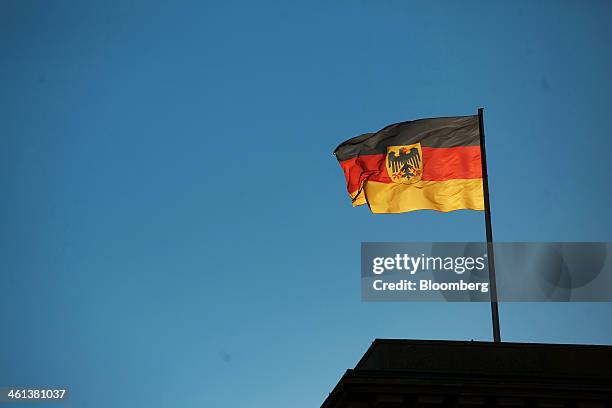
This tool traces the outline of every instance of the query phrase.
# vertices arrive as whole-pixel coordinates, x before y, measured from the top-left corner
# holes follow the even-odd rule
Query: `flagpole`
[[[494,342],[501,342],[497,293],[494,260],[493,242],[489,193],[486,154],[484,126],[484,121],[483,114],[484,108],[478,108],[478,114],[480,138],[481,157],[485,214],[488,264],[490,291],[490,296],[493,334]]]

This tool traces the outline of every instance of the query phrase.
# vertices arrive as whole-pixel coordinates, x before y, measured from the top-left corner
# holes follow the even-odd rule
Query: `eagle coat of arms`
[[[407,184],[412,184],[421,180],[423,170],[422,155],[422,151],[420,143],[402,146],[390,146],[387,148],[386,163],[387,172],[392,181],[396,183]]]

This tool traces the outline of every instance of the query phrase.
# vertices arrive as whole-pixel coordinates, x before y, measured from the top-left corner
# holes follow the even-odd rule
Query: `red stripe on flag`
[[[473,179],[482,178],[482,169],[480,151],[480,146],[460,146],[449,148],[433,148],[423,147],[423,173],[422,180],[433,181],[442,181],[454,179]]]
[[[423,159],[423,171],[422,180],[429,181],[442,181],[454,179],[477,179],[482,177],[480,146],[460,146],[449,148],[438,148],[422,147]],[[391,183],[385,164],[386,154],[361,156],[340,162],[347,181],[347,187],[350,194],[357,192],[363,181],[367,179],[380,182]]]
[[[374,180],[374,176],[378,180],[380,174],[384,174],[388,180],[382,182],[391,182],[387,175],[385,164],[386,155],[382,154],[378,155],[374,155],[362,156],[350,159],[340,162],[341,166],[344,171],[347,182],[348,193],[353,194],[358,191],[363,181],[369,178]]]

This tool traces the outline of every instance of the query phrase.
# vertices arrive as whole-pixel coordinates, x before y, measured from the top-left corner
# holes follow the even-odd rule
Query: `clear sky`
[[[331,152],[340,141],[391,123],[423,117],[467,115],[484,105],[494,234],[498,241],[612,241],[611,133],[612,73],[612,3],[605,1],[342,1],[303,2],[1,1],[0,5],[0,182],[2,187],[0,242],[0,385],[67,385],[73,393],[67,407],[317,407],[347,368],[352,367],[374,338],[491,339],[489,304],[360,302],[359,251],[361,241],[475,241],[484,239],[483,213],[464,211],[446,214],[431,212],[373,216],[366,208],[351,208],[341,171]],[[612,344],[612,304],[501,304],[502,339],[510,341]]]

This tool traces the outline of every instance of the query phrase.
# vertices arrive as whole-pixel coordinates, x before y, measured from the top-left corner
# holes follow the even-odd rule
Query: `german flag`
[[[373,213],[399,213],[425,209],[447,212],[461,209],[484,210],[483,185],[478,115],[470,116],[435,118],[414,120],[390,125],[375,133],[367,133],[348,140],[339,145],[334,152],[345,174],[348,191],[354,206],[368,204]]]

